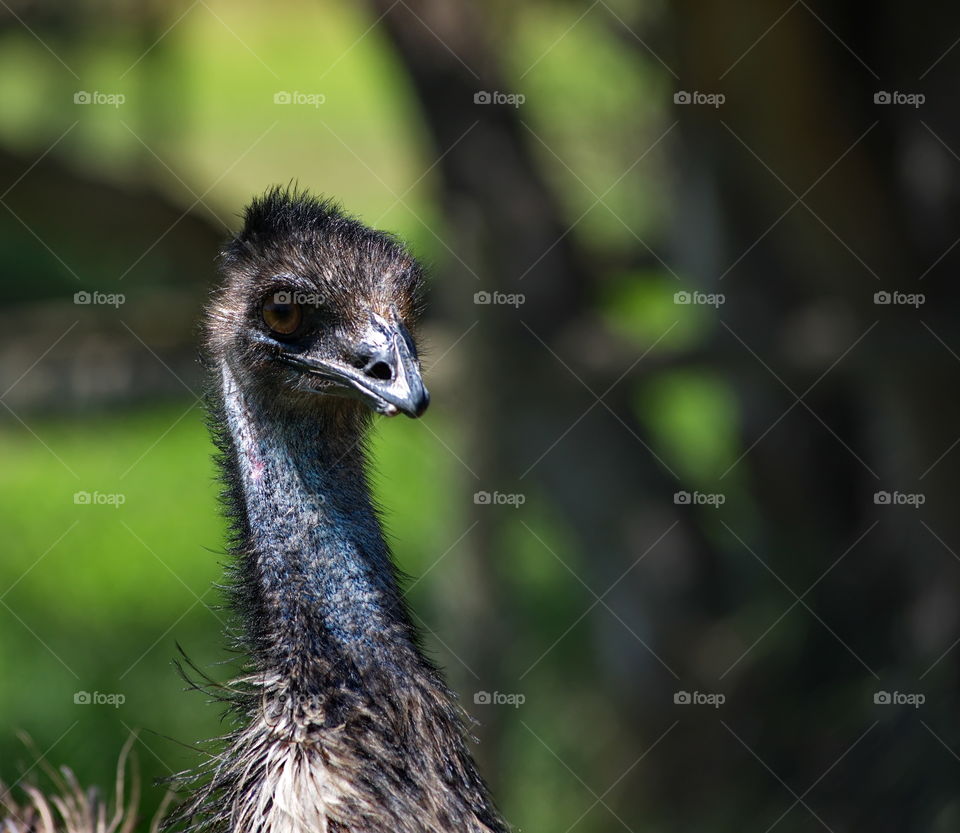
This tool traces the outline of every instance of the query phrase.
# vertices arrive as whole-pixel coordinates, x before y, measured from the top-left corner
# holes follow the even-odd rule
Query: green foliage
[[[233,673],[221,634],[227,617],[213,584],[222,578],[224,525],[219,516],[210,446],[199,408],[185,402],[83,416],[30,417],[30,432],[11,419],[0,425],[0,513],[5,535],[0,574],[0,712],[8,716],[0,741],[0,778],[13,779],[36,760],[11,731],[24,728],[53,765],[69,763],[86,783],[112,784],[115,757],[130,731],[143,728],[137,754],[147,783],[197,761],[184,745],[219,734],[218,709],[189,692],[171,664],[179,644],[198,665],[220,679]],[[444,209],[433,197],[435,148],[430,147],[402,67],[364,11],[346,4],[303,2],[261,7],[212,2],[196,5],[165,35],[166,19],[153,33],[103,24],[53,46],[82,77],[75,80],[27,31],[11,26],[0,36],[0,142],[36,154],[76,120],[79,124],[54,154],[86,175],[128,184],[158,186],[186,209],[199,196],[227,224],[252,191],[293,178],[318,191],[343,196],[364,220],[399,232],[430,260],[446,257]],[[539,5],[526,8],[504,51],[514,90],[527,96],[521,112],[537,162],[559,194],[570,224],[587,211],[575,234],[586,250],[614,256],[632,251],[663,222],[666,186],[656,152],[616,182],[662,131],[657,112],[660,83],[633,47],[613,38],[602,5],[572,29],[569,10]],[[522,681],[529,707],[503,715],[499,795],[509,817],[527,829],[566,829],[595,801],[589,789],[605,789],[634,761],[593,685],[590,622],[582,621],[559,642],[555,655]],[[472,477],[448,450],[463,447],[455,423],[434,407],[427,421],[379,420],[371,442],[374,487],[400,567],[412,576],[410,601],[426,621],[451,605],[469,604],[474,578],[457,558],[458,539],[470,525]],[[581,615],[593,598],[567,572],[588,573],[561,517],[531,494],[526,509],[502,525],[488,565],[507,595],[501,606],[524,617],[517,644],[504,646],[502,675],[516,678]],[[635,399],[659,453],[691,480],[711,479],[731,460],[736,416],[729,390],[701,374],[677,371],[638,391]],[[696,349],[712,325],[710,310],[675,305],[676,277],[660,271],[607,275],[598,311],[624,340],[663,355]],[[28,300],[75,292],[75,284],[41,245],[25,245],[17,230],[0,242],[31,281],[9,282],[7,299]],[[128,267],[100,240],[77,241],[77,271],[95,287]],[[455,688],[467,693],[475,681],[434,635],[426,637],[431,653],[447,666]],[[120,107],[66,107],[78,88],[126,95]],[[577,833],[613,829],[615,821],[597,806],[576,825]],[[323,95],[317,107],[276,105],[273,96],[282,91]],[[123,694],[122,706],[74,704],[75,693]],[[123,496],[122,506],[74,504],[79,491]],[[131,275],[130,294],[165,275]],[[149,815],[161,791],[146,789],[144,810]],[[555,753],[578,770],[574,776],[558,763]],[[579,669],[573,681],[557,668]]]
[[[519,112],[530,134],[532,148],[553,181],[572,221],[579,218],[578,234],[587,245],[605,253],[634,250],[638,234],[644,238],[651,229],[659,229],[668,213],[664,210],[668,194],[661,155],[654,149],[644,161],[637,160],[643,151],[654,146],[669,124],[661,123],[662,77],[643,66],[650,55],[635,48],[628,34],[622,41],[615,37],[618,22],[602,7],[597,7],[571,27],[572,17],[557,14],[554,7],[532,4],[520,12],[511,49],[505,51],[515,80],[511,90],[527,97]]]
[[[4,635],[0,643],[0,668],[17,670],[0,676],[0,712],[10,716],[8,727],[27,731],[42,751],[64,736],[48,758],[54,766],[66,761],[88,781],[111,785],[114,759],[130,730],[145,729],[137,752],[147,781],[171,774],[174,761],[184,767],[196,759],[176,745],[219,735],[218,708],[204,705],[204,697],[180,691],[185,686],[171,664],[179,644],[196,663],[217,678],[231,671],[213,664],[229,657],[221,648],[227,615],[214,584],[222,579],[224,524],[219,514],[212,451],[199,407],[166,406],[85,417],[30,419],[33,436],[15,424],[0,429],[0,504],[5,532],[4,558],[0,562],[0,614]],[[374,443],[379,501],[385,506],[401,567],[417,575],[455,538],[456,516],[443,508],[452,495],[450,461],[419,422],[393,420],[377,431]],[[0,737],[0,761],[31,763],[33,758],[11,731]],[[123,705],[76,705],[73,695],[81,691],[123,695]],[[122,497],[110,504],[76,504],[76,492]],[[146,800],[156,802],[160,792],[148,790]],[[4,767],[4,778],[16,773]]]
[[[605,320],[614,332],[645,347],[656,345],[658,350],[667,352],[690,349],[702,343],[710,323],[710,310],[700,306],[675,304],[674,297],[680,286],[676,278],[667,273],[656,271],[644,271],[617,276],[605,286],[600,302],[600,308]]]
[[[12,728],[25,728],[43,750],[65,733],[61,745],[49,755],[51,764],[67,761],[78,771],[111,784],[112,754],[119,751],[126,733],[139,726],[186,740],[215,734],[215,716],[196,699],[187,709],[177,690],[183,686],[170,664],[179,640],[200,663],[219,657],[217,594],[210,586],[220,573],[216,551],[222,550],[222,524],[218,518],[208,442],[198,411],[179,407],[70,419],[31,419],[31,428],[43,443],[15,424],[0,431],[0,454],[6,462],[0,475],[0,494],[6,538],[0,573],[5,638],[0,643],[0,665],[17,673],[2,675],[0,705]],[[107,705],[76,705],[73,696],[82,691],[124,695],[126,702],[116,710]],[[123,504],[75,504],[76,492],[122,495]],[[29,757],[17,752],[18,741],[10,733],[0,738],[0,760]],[[167,775],[150,753],[140,749],[141,764],[149,777]],[[144,737],[149,746],[160,742]]]
[[[663,449],[671,466],[676,466],[681,474],[695,484],[710,483],[722,476],[726,468],[734,462],[737,443],[738,411],[735,398],[728,384],[701,370],[678,370],[661,375],[646,386],[639,398],[641,413],[653,431],[657,447]]]

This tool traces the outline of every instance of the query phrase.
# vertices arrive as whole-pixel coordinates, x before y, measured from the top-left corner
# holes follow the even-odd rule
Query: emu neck
[[[245,556],[240,568],[244,604],[254,608],[257,633],[251,634],[261,661],[288,676],[294,667],[309,675],[312,666],[322,673],[345,658],[356,668],[388,662],[391,654],[413,652],[410,629],[383,534],[372,504],[367,483],[360,425],[346,431],[312,417],[297,418],[278,416],[269,404],[247,395],[226,366],[223,370],[223,403],[246,515],[243,533]]]

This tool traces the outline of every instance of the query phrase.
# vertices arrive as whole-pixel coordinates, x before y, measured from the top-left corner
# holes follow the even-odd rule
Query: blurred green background
[[[405,238],[431,268],[424,365],[434,404],[424,422],[379,421],[372,447],[377,492],[426,642],[478,724],[478,760],[516,830],[956,830],[960,820],[957,703],[960,533],[955,508],[960,328],[953,303],[960,206],[960,121],[951,102],[960,12],[934,8],[733,3],[721,11],[686,2],[332,2],[135,4],[12,2],[0,9],[0,411],[0,779],[45,783],[44,766],[70,765],[83,782],[110,785],[122,742],[137,729],[136,757],[147,784],[197,762],[190,745],[221,732],[218,708],[187,691],[172,664],[179,649],[218,679],[236,666],[222,648],[223,534],[196,357],[196,320],[215,275],[215,255],[249,198],[271,184],[293,182],[339,199],[352,214]],[[877,103],[883,89],[924,93],[923,109]],[[882,692],[923,693],[922,708],[884,704]],[[121,706],[75,703],[77,692],[123,695]],[[524,496],[521,507],[477,502],[482,491]],[[77,505],[76,492],[119,495],[123,504]],[[478,291],[523,295],[517,305],[477,303]],[[878,302],[875,292],[923,293],[915,305]],[[684,691],[724,696],[720,708],[684,703]],[[522,706],[483,704],[480,692],[522,695]],[[692,91],[724,98],[719,107],[674,97]],[[147,787],[141,812],[149,819],[163,792]],[[522,102],[484,104],[477,93],[521,95]],[[879,494],[922,495],[919,501],[885,505]]]

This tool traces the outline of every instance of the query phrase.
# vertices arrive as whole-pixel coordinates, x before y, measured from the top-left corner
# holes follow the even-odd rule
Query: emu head
[[[273,409],[354,414],[365,411],[358,402],[383,415],[421,416],[430,400],[422,381],[413,331],[418,310],[421,268],[396,240],[343,215],[335,205],[289,189],[273,188],[246,208],[244,229],[225,247],[220,260],[224,281],[208,312],[205,341],[209,357],[217,364],[226,363],[239,385]]]

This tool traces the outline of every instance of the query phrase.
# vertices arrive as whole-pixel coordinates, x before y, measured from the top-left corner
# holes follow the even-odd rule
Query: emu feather
[[[463,715],[435,668],[423,657],[368,488],[364,444],[371,413],[420,415],[429,401],[421,380],[414,339],[421,268],[393,237],[363,227],[329,203],[277,188],[248,208],[244,229],[223,252],[224,283],[213,301],[206,328],[206,352],[213,379],[211,414],[227,485],[227,509],[234,526],[234,605],[242,624],[240,640],[251,665],[232,702],[241,722],[183,816],[191,828],[266,833],[303,833],[320,830],[383,833],[506,830],[468,751]]]
[[[430,401],[421,377],[415,337],[422,279],[419,265],[392,236],[366,228],[331,204],[300,192],[275,188],[249,205],[243,229],[222,250],[222,282],[210,302],[204,324],[204,358],[210,374],[209,414],[225,485],[224,506],[231,525],[230,601],[236,618],[235,645],[248,659],[240,678],[212,690],[228,707],[234,727],[202,767],[177,779],[189,795],[166,824],[192,833],[408,833],[507,831],[469,752],[463,713],[435,667],[423,655],[368,486],[365,438],[373,414],[420,416]],[[0,833],[130,833],[129,813],[109,823],[71,780],[63,797],[50,802],[30,788],[28,820],[0,822]]]

